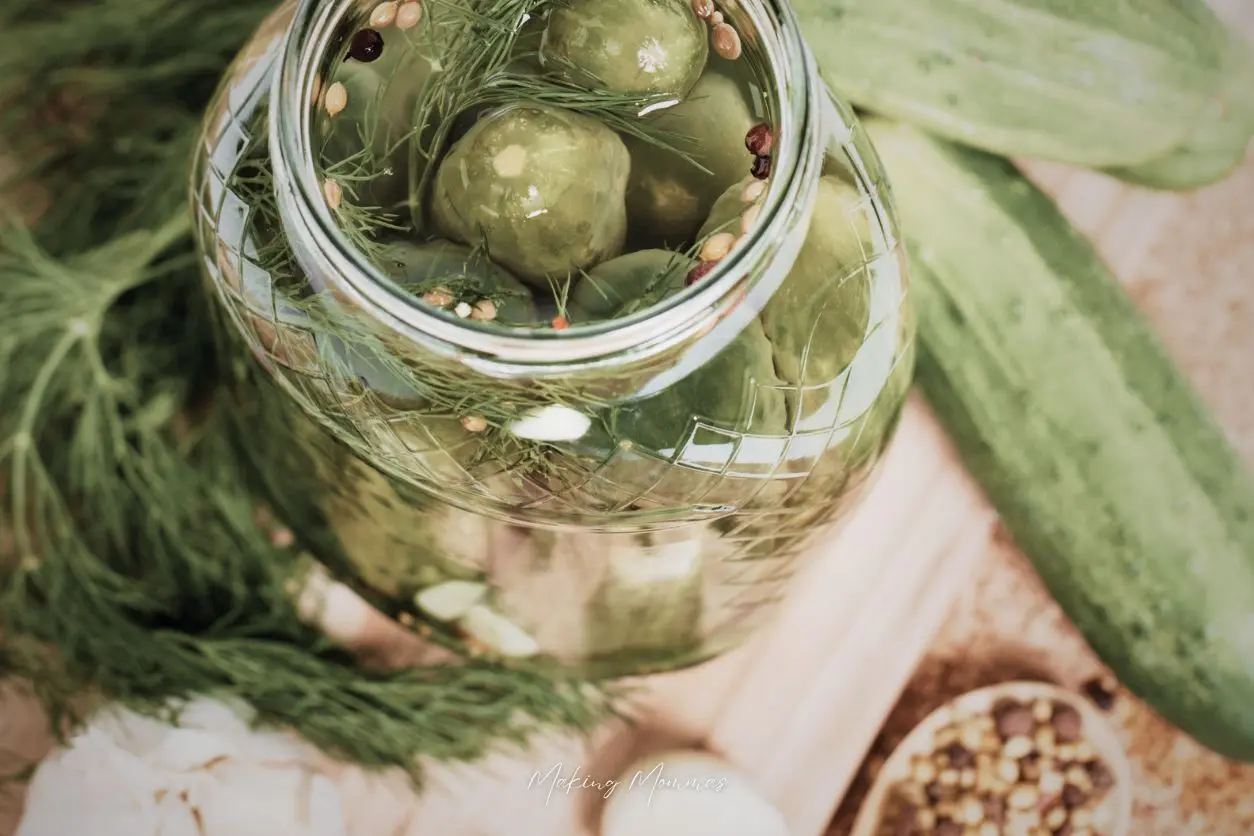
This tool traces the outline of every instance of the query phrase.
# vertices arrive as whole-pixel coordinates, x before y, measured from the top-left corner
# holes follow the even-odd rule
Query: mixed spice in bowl
[[[937,710],[911,732],[880,771],[854,832],[858,836],[1122,836],[1128,832],[1131,809],[1130,769],[1123,748],[1106,720],[1079,696],[1047,683],[1011,682],[971,692]]]

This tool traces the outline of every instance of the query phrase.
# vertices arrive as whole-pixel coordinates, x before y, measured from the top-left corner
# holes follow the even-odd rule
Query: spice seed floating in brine
[[[550,14],[542,44],[541,59],[548,68],[563,72],[582,86],[624,93],[656,93],[683,97],[693,88],[705,67],[710,47],[706,22],[697,16],[688,0],[573,0],[570,4],[555,8]]]
[[[483,116],[452,149],[441,164],[434,185],[434,215],[439,228],[451,238],[472,245],[484,245],[493,259],[533,286],[547,288],[551,278],[563,280],[573,272],[589,268],[621,253],[626,237],[625,189],[631,160],[623,143],[613,131],[594,118],[544,105],[522,104],[506,106]]]

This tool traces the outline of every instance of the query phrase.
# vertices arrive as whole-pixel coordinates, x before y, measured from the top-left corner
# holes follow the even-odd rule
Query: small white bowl
[[[1110,831],[1099,836],[1128,836],[1133,806],[1131,768],[1126,752],[1113,728],[1102,714],[1080,695],[1047,683],[1023,681],[1003,683],[969,692],[941,706],[916,726],[894,751],[882,767],[862,806],[850,836],[876,836],[894,785],[908,778],[913,758],[931,752],[935,735],[958,716],[989,713],[997,702],[1003,699],[1012,699],[1027,703],[1039,700],[1047,700],[1073,707],[1082,717],[1085,737],[1114,778],[1114,785],[1100,808],[1111,823]]]

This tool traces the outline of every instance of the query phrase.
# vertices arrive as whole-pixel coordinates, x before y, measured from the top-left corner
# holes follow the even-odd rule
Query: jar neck
[[[270,96],[270,147],[274,181],[282,221],[296,258],[317,290],[332,292],[400,337],[439,355],[457,357],[483,373],[498,377],[534,377],[611,367],[621,362],[646,360],[716,329],[734,334],[765,305],[790,270],[803,241],[787,232],[806,226],[823,160],[822,86],[813,57],[803,42],[795,16],[784,0],[740,0],[728,17],[753,36],[755,49],[765,65],[763,82],[775,125],[772,176],[756,229],[700,283],[650,309],[630,316],[562,331],[492,327],[425,306],[390,279],[347,239],[323,198],[313,150],[313,117],[318,79],[326,71],[347,19],[361,12],[357,0],[300,0],[284,44]]]

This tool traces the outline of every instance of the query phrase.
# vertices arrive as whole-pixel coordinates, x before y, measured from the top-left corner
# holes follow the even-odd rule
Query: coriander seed
[[[709,23],[713,26],[724,23],[724,15],[718,11],[711,12],[709,19]]]
[[[418,25],[422,17],[423,11],[420,3],[413,0],[408,0],[398,7],[395,19],[395,25],[398,29],[405,30],[410,29]]]
[[[471,318],[478,321],[493,321],[497,318],[498,310],[496,305],[491,299],[484,299],[475,304],[470,315]]]
[[[722,232],[709,237],[702,246],[700,253],[701,261],[716,262],[724,258],[729,254],[736,242],[736,236],[730,233]]]
[[[377,29],[385,28],[391,25],[396,20],[398,9],[398,3],[393,0],[386,0],[373,8],[369,20],[371,26]]]
[[[324,102],[324,106],[328,114],[333,117],[337,115],[344,110],[348,102],[348,96],[346,87],[343,83],[337,81],[327,88]]]
[[[1056,830],[1061,827],[1067,822],[1068,815],[1065,807],[1056,806],[1046,813],[1044,823],[1052,831]]]
[[[1018,810],[1027,810],[1033,808],[1037,803],[1039,796],[1038,791],[1030,785],[1019,785],[1013,789],[1007,798],[1008,807]]]
[[[1053,769],[1043,771],[1038,781],[1038,785],[1043,793],[1051,796],[1062,792],[1066,785],[1063,775]]]
[[[747,203],[753,203],[763,196],[767,188],[767,181],[760,179],[755,179],[746,184],[741,194],[741,201]]]
[[[343,193],[341,185],[335,179],[328,179],[324,181],[323,188],[324,196],[329,207],[333,211],[340,208],[342,201]]]
[[[470,415],[462,418],[461,423],[464,429],[468,432],[477,434],[486,431],[488,424],[485,418],[478,415]]]
[[[734,60],[740,57],[742,50],[740,35],[728,24],[720,22],[712,27],[711,40],[714,51],[721,57],[728,60]]]
[[[1030,754],[1034,749],[1034,744],[1031,738],[1024,736],[1015,736],[1006,741],[1003,751],[1005,756],[1013,760],[1019,760]]]

